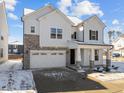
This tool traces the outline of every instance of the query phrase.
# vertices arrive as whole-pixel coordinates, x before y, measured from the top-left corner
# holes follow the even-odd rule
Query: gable
[[[124,38],[120,37],[118,39],[112,42],[113,45],[120,44],[122,44],[123,43],[124,45]]]
[[[65,20],[67,22],[72,25],[74,25],[74,23],[65,15],[59,10],[58,9],[54,9],[56,10],[52,11],[49,13],[38,18],[39,21],[43,19],[45,17],[49,17],[47,16],[57,13],[60,17],[61,15],[61,18]],[[55,18],[57,17],[52,17]]]
[[[84,25],[86,23],[96,23],[94,24],[92,25],[96,25],[102,28],[105,28],[106,26],[100,19],[100,18],[96,16],[93,16],[83,21]]]
[[[46,15],[41,17],[37,20],[39,20],[41,30],[40,31],[40,46],[59,46],[63,47],[67,46],[67,40],[71,40],[71,33],[72,27],[69,21],[64,17],[56,11],[54,11]],[[51,31],[50,33],[51,29],[50,31],[51,28],[62,29],[62,39],[51,39],[50,37]]]
[[[54,8],[50,5],[48,5],[35,11],[33,11],[29,13],[28,14],[23,16],[22,19],[23,22],[26,18],[39,18],[39,17],[49,13],[50,12],[54,10]],[[24,10],[24,12],[25,12],[25,11]]]

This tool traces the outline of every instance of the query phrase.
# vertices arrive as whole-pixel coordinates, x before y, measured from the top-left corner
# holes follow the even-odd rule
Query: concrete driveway
[[[36,85],[36,87],[38,91],[38,93],[45,93],[52,92],[56,93],[54,92],[60,92],[58,93],[63,92],[81,91],[94,90],[100,90],[107,89],[99,83],[95,81],[88,79],[82,79],[82,76],[78,73],[66,68],[53,68],[51,69],[46,69],[33,71],[34,80]]]

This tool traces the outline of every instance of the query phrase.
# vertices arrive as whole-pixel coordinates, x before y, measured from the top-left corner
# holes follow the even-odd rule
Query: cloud
[[[16,0],[4,0],[6,5],[7,10],[12,11],[16,10],[15,9],[15,7],[18,1]],[[0,0],[1,1],[3,0]]]
[[[22,38],[17,37],[13,36],[9,36],[9,44],[10,44],[17,41],[19,44],[23,44],[23,42]]]
[[[12,13],[8,13],[8,17],[14,20],[18,20],[19,19],[16,15]]]
[[[109,30],[112,31],[110,30],[119,31],[123,31],[121,26],[113,26],[115,27],[110,27]]]
[[[6,8],[8,11],[8,17],[14,20],[18,20],[18,18],[13,12],[15,11],[15,7],[18,2],[18,0],[4,0]],[[3,0],[0,0],[1,3]]]
[[[70,12],[69,11],[68,8],[72,6],[72,0],[60,0],[60,2],[58,2],[59,8],[62,12],[66,14]]]
[[[115,19],[112,21],[113,26],[114,25],[118,25],[119,24],[119,20]]]
[[[76,0],[60,0],[60,2],[58,2],[59,8],[62,12],[66,13],[67,15],[71,13],[69,12],[72,12],[72,15],[80,17],[84,15],[91,15],[95,14],[101,16],[105,15],[104,14],[102,10],[100,9],[100,5],[96,3],[92,2],[88,0],[84,0],[80,2],[79,2]]]
[[[87,0],[85,0],[77,4],[77,6],[75,6],[74,10],[74,14],[79,15],[77,16],[88,15],[96,14],[100,16],[103,16],[105,14],[101,11],[103,10],[100,10],[100,6],[98,4],[91,2]]]

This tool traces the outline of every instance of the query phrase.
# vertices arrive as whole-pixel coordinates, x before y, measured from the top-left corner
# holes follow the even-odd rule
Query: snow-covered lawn
[[[0,93],[36,93],[35,82],[34,84],[33,76],[31,71],[28,71],[22,70],[22,64],[21,60],[17,61],[10,60],[2,64],[0,64]]]
[[[11,91],[15,90],[13,91],[18,90],[31,90],[35,89],[35,85],[33,79],[32,72],[30,71],[8,71],[4,72],[0,72],[0,90],[4,90],[2,91],[6,90]]]
[[[22,70],[22,61],[20,60],[8,60],[8,61],[1,64],[0,65],[0,72],[3,71],[1,72],[5,71],[9,71]]]
[[[93,77],[99,80],[104,81],[111,81],[115,80],[124,79],[124,73],[93,73],[88,75],[89,77]]]
[[[112,62],[112,65],[114,65],[118,67],[119,67],[117,71],[119,72],[123,72],[124,74],[124,62]]]
[[[118,70],[113,71],[115,70],[110,71],[112,72],[106,73],[93,73],[88,75],[89,77],[93,77],[99,80],[104,81],[110,81],[115,80],[124,79],[124,62],[112,62],[112,66],[113,65],[117,67],[119,67]]]

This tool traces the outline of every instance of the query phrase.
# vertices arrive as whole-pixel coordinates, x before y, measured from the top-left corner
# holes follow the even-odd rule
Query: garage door
[[[66,52],[64,51],[31,51],[30,58],[30,68],[45,68],[58,67],[62,67],[66,65]]]

